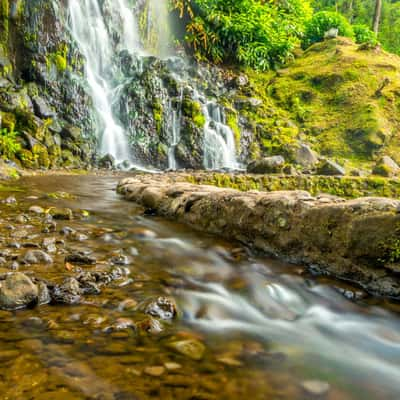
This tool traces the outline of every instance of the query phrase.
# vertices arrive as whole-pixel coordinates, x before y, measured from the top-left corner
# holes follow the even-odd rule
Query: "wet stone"
[[[38,288],[31,280],[31,279],[24,274],[17,272],[8,275],[4,281],[0,281],[0,308],[4,309],[13,310],[26,307],[37,302],[38,296]]]
[[[193,339],[174,341],[167,344],[167,347],[185,356],[194,360],[200,360],[204,357],[205,348],[204,344],[197,340]]]
[[[39,215],[43,215],[45,214],[45,210],[42,207],[38,206],[32,206],[29,208],[29,212],[35,214]]]
[[[177,313],[177,308],[175,300],[171,298],[167,297],[159,297],[152,301],[146,306],[145,313],[158,318],[165,320],[170,320],[176,317]]]
[[[53,260],[51,256],[41,250],[28,250],[24,255],[21,260],[22,263],[27,264],[52,264]]]
[[[308,380],[310,381],[305,381],[301,383],[301,386],[304,391],[309,395],[318,397],[326,395],[329,391],[330,387],[329,383],[321,381],[315,380]]]
[[[51,215],[52,218],[56,220],[72,220],[73,218],[73,213],[71,209],[67,208],[57,208],[53,207],[48,210],[48,214]]]
[[[96,264],[97,261],[95,257],[91,255],[84,252],[78,251],[65,256],[65,262],[67,262],[73,264],[88,265],[92,265]]]
[[[80,302],[82,293],[79,283],[75,278],[66,278],[61,285],[56,285],[53,289],[51,293],[51,298],[55,303],[72,304],[76,304]]]
[[[165,372],[165,367],[161,366],[149,366],[144,369],[144,373],[147,375],[155,377],[158,377],[164,374]]]

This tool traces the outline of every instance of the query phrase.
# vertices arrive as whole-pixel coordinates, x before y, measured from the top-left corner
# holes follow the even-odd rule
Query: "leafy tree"
[[[338,34],[342,36],[353,37],[354,33],[352,28],[350,24],[344,16],[336,12],[322,11],[315,14],[306,24],[305,34],[303,40],[303,48],[307,48],[314,43],[322,41],[326,32],[333,28],[338,29]]]
[[[217,63],[236,63],[262,70],[273,68],[283,63],[291,57],[293,51],[303,34],[305,21],[311,17],[311,8],[307,0],[288,0],[284,1],[274,0],[267,1],[263,0],[171,0],[174,8],[179,10],[180,16],[187,19],[186,32],[186,40],[198,59],[211,61]]]

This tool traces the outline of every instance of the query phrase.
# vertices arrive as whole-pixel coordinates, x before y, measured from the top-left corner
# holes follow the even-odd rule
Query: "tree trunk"
[[[382,0],[374,0],[376,1],[375,6],[375,10],[373,22],[373,30],[377,35],[379,32],[379,28],[381,16],[382,6]]]

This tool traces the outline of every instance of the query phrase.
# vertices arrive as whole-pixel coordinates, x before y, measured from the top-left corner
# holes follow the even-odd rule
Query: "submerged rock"
[[[38,287],[33,283],[29,277],[22,273],[16,272],[7,276],[5,280],[0,281],[0,309],[14,310],[26,307],[37,302],[39,293]]]
[[[171,298],[165,297],[158,297],[157,299],[153,300],[147,305],[145,309],[145,313],[150,315],[164,320],[170,320],[176,317],[177,313],[177,308],[175,300]]]
[[[167,347],[174,350],[179,353],[187,357],[197,361],[202,359],[204,355],[205,351],[205,347],[203,343],[197,340],[193,339],[189,339],[185,340],[180,340],[171,342],[167,344]]]
[[[70,254],[65,257],[65,262],[71,263],[73,264],[88,265],[92,265],[96,264],[97,261],[95,257],[83,252],[78,251]]]

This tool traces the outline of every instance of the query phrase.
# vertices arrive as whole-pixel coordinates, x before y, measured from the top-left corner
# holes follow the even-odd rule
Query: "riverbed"
[[[14,311],[0,311],[0,399],[248,399],[289,399],[294,400],[318,398],[332,400],[363,399],[398,399],[400,394],[400,307],[396,302],[372,297],[359,288],[326,277],[315,275],[301,265],[291,265],[254,254],[239,243],[221,240],[211,235],[201,234],[181,225],[144,212],[140,206],[124,201],[115,191],[118,180],[117,176],[28,176],[0,192],[0,249],[5,259],[1,275],[18,271],[52,286],[86,272],[102,274],[118,271],[118,276],[94,293],[89,292],[70,304],[56,302]],[[42,249],[51,255],[52,263],[29,264],[20,261],[30,249]],[[50,221],[47,215],[52,208],[68,208],[73,212],[74,218]],[[79,252],[92,260],[89,264],[68,262],[68,256]],[[39,208],[44,210],[43,215],[33,212]],[[43,243],[52,243],[50,252]]]

